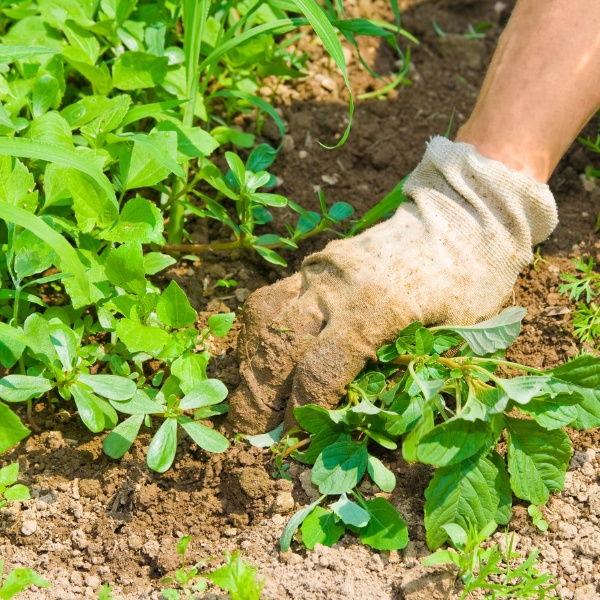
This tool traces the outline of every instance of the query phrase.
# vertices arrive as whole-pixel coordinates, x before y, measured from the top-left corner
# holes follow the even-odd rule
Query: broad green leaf
[[[157,315],[160,320],[165,324],[174,328],[180,328],[192,325],[196,320],[196,312],[190,304],[186,295],[176,282],[172,280],[167,287],[162,293],[156,307]]]
[[[161,414],[165,412],[166,407],[153,400],[142,390],[137,390],[131,399],[123,401],[111,400],[111,405],[118,411],[122,413],[131,415],[148,414]]]
[[[304,519],[301,526],[302,541],[306,547],[311,550],[318,543],[329,547],[338,542],[345,531],[345,527],[338,521],[334,513],[320,506],[315,506],[313,510]]]
[[[33,585],[42,588],[50,588],[51,584],[45,579],[29,568],[15,568],[7,575],[0,590],[0,600],[8,600],[20,593],[28,586]]]
[[[51,267],[56,262],[58,257],[52,248],[45,242],[32,232],[28,230],[24,230],[17,235],[13,245],[14,253],[14,268],[19,280],[44,271]]]
[[[177,358],[171,365],[171,373],[179,379],[181,390],[186,394],[192,391],[195,386],[202,381],[207,379],[206,370],[210,356],[207,352],[203,352]]]
[[[14,366],[22,355],[27,345],[18,339],[23,336],[21,331],[11,327],[4,323],[2,323],[0,327],[0,363],[4,368],[9,369]],[[11,330],[14,330],[15,334],[13,336]],[[0,298],[2,298],[1,293]]]
[[[246,439],[252,446],[260,448],[269,448],[275,445],[281,440],[284,424],[283,422],[270,432],[250,436],[246,436]]]
[[[122,209],[115,227],[101,234],[104,239],[122,243],[130,241],[145,244],[153,242],[158,244],[163,243],[163,217],[161,212],[155,204],[144,198],[137,197],[128,201]],[[169,257],[165,257],[168,265],[177,262]],[[146,258],[144,256],[144,272],[148,274]],[[151,253],[161,257],[166,256],[158,253]]]
[[[561,392],[577,392],[583,397],[583,401],[576,405],[577,417],[570,426],[580,429],[590,429],[600,426],[600,394],[597,390],[600,386],[600,358],[589,355],[585,355],[547,372],[552,375],[552,382],[556,380],[563,384],[565,388],[560,388]]]
[[[104,135],[120,127],[123,120],[128,111],[131,101],[131,97],[125,93],[106,100],[103,112],[80,127],[82,133],[93,137],[102,139]]]
[[[344,524],[360,528],[366,526],[368,523],[371,515],[363,508],[356,503],[349,500],[344,492],[340,497],[338,501],[329,505],[329,507],[339,518]]]
[[[233,152],[225,152],[225,158],[229,167],[235,178],[237,183],[240,188],[245,186],[246,178],[246,170],[243,162],[237,154]]]
[[[280,546],[282,552],[288,552],[294,532],[298,529],[308,515],[320,504],[324,497],[324,495],[316,501],[300,510],[293,515],[285,527],[279,542]]]
[[[20,420],[12,411],[8,406],[0,402],[0,455],[17,444],[23,439],[29,435],[30,430],[23,425]]]
[[[532,400],[525,406],[519,406],[520,410],[534,419],[539,425],[548,430],[557,429],[568,426],[576,420],[578,416],[578,410],[576,406],[568,406],[540,400]]]
[[[157,252],[149,252],[143,256],[143,263],[144,273],[147,275],[153,275],[178,262],[173,257]]]
[[[187,127],[171,121],[161,121],[156,126],[156,131],[171,131],[176,133],[177,137],[177,150],[189,158],[200,158],[208,156],[219,147],[219,142],[212,137],[208,132],[199,127]]]
[[[80,337],[69,327],[62,323],[51,323],[48,332],[52,343],[64,370],[69,372],[73,370],[77,354],[77,349],[80,344]]]
[[[500,525],[507,525],[512,515],[512,504],[513,498],[508,471],[507,470],[505,460],[497,451],[493,450],[487,457],[495,466],[497,470],[497,474],[495,487],[499,494],[499,504],[494,521]]]
[[[323,494],[333,495],[348,492],[354,488],[360,481],[366,469],[368,456],[365,442],[341,441],[333,444],[324,449],[317,459],[312,471],[312,482],[319,487],[319,491]]]
[[[229,331],[235,319],[235,315],[234,311],[229,313],[224,313],[211,315],[208,320],[208,325],[210,330],[213,335],[219,338],[225,337]]]
[[[476,355],[483,356],[508,347],[519,335],[521,328],[521,322],[526,314],[526,309],[514,306],[505,309],[497,316],[471,326],[441,326],[430,329],[434,331],[441,330],[456,332],[465,340]]]
[[[168,332],[158,327],[146,326],[142,325],[138,322],[127,318],[119,320],[116,331],[118,336],[131,352],[138,352],[142,351],[154,356],[159,354],[170,340],[170,336]]]
[[[9,486],[15,483],[18,477],[19,471],[19,463],[15,462],[10,464],[7,466],[0,469],[0,486]]]
[[[227,438],[212,429],[185,416],[181,415],[176,419],[186,432],[200,447],[209,452],[216,453],[224,452],[229,446]]]
[[[354,214],[354,208],[349,204],[345,202],[335,202],[328,213],[328,216],[338,221],[341,221],[348,218]]]
[[[336,425],[331,418],[328,410],[320,406],[309,404],[294,408],[294,417],[300,426],[307,431],[314,434],[319,433],[324,430],[330,429]]]
[[[408,543],[408,532],[406,524],[399,514],[395,507],[383,498],[374,498],[376,499],[364,501],[364,507],[369,515],[369,521],[366,526],[358,531],[362,542],[367,545],[377,550],[398,550],[404,548]]]
[[[537,505],[542,505],[546,503],[549,497],[548,493],[563,490],[565,475],[572,452],[571,443],[566,433],[559,429],[548,431],[532,420],[517,419],[505,416],[508,435],[508,466],[511,486],[516,496]]]
[[[73,247],[58,233],[38,217],[19,207],[10,205],[0,200],[0,218],[30,230],[54,248],[59,257],[60,268],[63,272],[71,273],[77,285],[76,289],[78,294],[77,298],[72,300],[75,309],[89,302],[89,284],[85,269]],[[2,142],[0,138],[0,153],[2,153]]]
[[[136,391],[136,386],[135,382],[128,378],[114,375],[99,374],[93,375],[80,374],[77,380],[91,387],[95,393],[105,398],[120,401],[124,401],[132,398]]]
[[[542,394],[544,387],[550,380],[550,376],[524,376],[511,379],[494,379],[495,383],[508,395],[510,399],[521,405],[527,404],[534,398]]]
[[[116,207],[118,206],[112,185],[99,167],[97,162],[91,159],[88,154],[49,144],[24,138],[6,138],[0,138],[0,154],[41,160],[54,163],[64,167],[76,169],[90,176]]]
[[[445,466],[458,463],[476,454],[485,443],[488,436],[491,432],[490,423],[483,420],[466,420],[459,415],[448,420],[436,426],[421,438],[417,446],[417,457],[420,462],[437,466]]]
[[[142,187],[150,187],[162,181],[175,169],[182,174],[181,168],[176,161],[177,141],[175,132],[157,132],[148,134],[140,134],[126,143],[122,143],[119,160],[122,181],[125,190],[129,190]]]
[[[186,394],[179,404],[180,408],[184,410],[195,409],[206,406],[210,406],[223,401],[226,397],[228,393],[227,387],[223,383],[217,379],[207,379],[197,383],[188,394]]]
[[[124,90],[134,90],[146,88],[151,88],[163,82],[167,73],[168,62],[168,58],[155,56],[144,52],[134,52],[128,51],[118,56],[113,66],[113,79],[115,87]]]
[[[143,270],[143,257],[141,243],[132,241],[123,244],[116,248],[111,249],[106,257],[105,266],[105,271],[106,275],[112,284],[139,295],[145,294],[147,284]]]
[[[394,450],[397,448],[397,444],[386,436],[373,429],[365,429],[364,432],[368,437],[372,439],[385,448],[390,450]]]
[[[448,535],[442,526],[449,523],[456,523],[467,529],[472,525],[479,530],[495,518],[500,501],[496,485],[498,470],[490,460],[481,455],[450,466],[438,468],[425,492],[425,522],[428,546],[432,549],[436,549],[448,539]]]
[[[163,473],[169,469],[174,461],[177,449],[177,420],[174,418],[167,418],[160,427],[152,439],[149,445],[147,455],[147,464],[152,470]]]
[[[33,176],[22,162],[16,158],[8,155],[0,155],[0,200],[9,204],[32,210],[34,210],[37,204],[37,195],[33,196],[32,193],[35,188],[35,181]],[[33,198],[36,202],[31,202]]]
[[[446,379],[434,379],[426,380],[422,378],[422,373],[416,372],[415,382],[418,386],[426,402],[430,400],[440,393],[441,390],[445,387],[446,383]]]
[[[369,454],[368,458],[367,469],[370,476],[374,482],[383,492],[390,493],[396,486],[396,479],[392,471],[391,471],[377,458]]]
[[[13,374],[4,376],[0,380],[0,398],[8,402],[22,402],[39,397],[53,388],[52,383],[43,377]]]
[[[105,426],[105,416],[101,404],[102,401],[92,393],[76,383],[70,387],[70,388],[81,419],[88,428],[94,433],[98,433],[104,430]]]
[[[311,443],[310,445],[304,454],[304,460],[309,464],[313,464],[317,459],[323,450],[342,439],[346,441],[350,439],[349,435],[345,435],[343,425],[337,424],[325,428],[317,433],[311,434]]]
[[[434,418],[432,401],[424,402],[422,409],[422,415],[418,422],[403,440],[402,449],[403,458],[408,462],[417,462],[418,458],[417,453],[418,444],[425,435],[434,428]]]
[[[36,357],[47,365],[51,365],[54,361],[58,359],[58,355],[50,337],[50,323],[40,313],[32,313],[25,321],[24,325],[25,341]]]
[[[20,484],[16,484],[11,487],[4,492],[5,499],[9,501],[20,501],[29,500],[31,497],[29,488],[24,485]]]
[[[128,418],[115,427],[106,437],[103,441],[103,448],[105,453],[113,459],[120,459],[130,448],[138,434],[139,430],[144,419],[144,414],[134,415]]]

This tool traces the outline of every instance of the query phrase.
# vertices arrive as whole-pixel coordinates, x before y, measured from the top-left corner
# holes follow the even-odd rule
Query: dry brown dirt
[[[75,416],[38,404],[34,418],[41,430],[2,458],[2,464],[19,459],[23,482],[31,487],[33,499],[0,510],[0,554],[9,569],[20,565],[34,568],[54,584],[51,590],[25,592],[22,600],[95,598],[103,581],[113,585],[115,597],[139,600],[160,597],[160,578],[178,568],[177,540],[190,533],[189,563],[207,557],[218,557],[239,547],[267,580],[263,597],[275,600],[408,600],[453,598],[453,574],[444,568],[425,569],[418,563],[429,553],[424,542],[423,493],[431,475],[429,467],[405,464],[397,453],[387,452],[382,457],[396,474],[398,486],[389,498],[408,522],[411,543],[402,552],[372,552],[349,535],[333,548],[317,547],[312,553],[295,544],[287,555],[281,555],[276,543],[290,514],[312,500],[304,466],[292,465],[293,483],[271,477],[270,451],[252,448],[240,441],[223,455],[208,455],[187,438],[181,439],[174,467],[163,476],[148,470],[144,459],[149,437],[143,434],[123,460],[114,462],[101,452],[102,437],[89,433]],[[444,133],[454,109],[454,131],[465,119],[473,105],[489,59],[511,8],[493,0],[423,2],[404,7],[402,24],[422,42],[412,50],[411,86],[402,88],[385,99],[359,102],[350,139],[343,148],[329,152],[316,142],[332,143],[343,130],[347,116],[346,97],[340,78],[311,38],[303,41],[314,55],[310,78],[281,89],[280,106],[290,136],[273,170],[280,179],[280,192],[307,208],[317,208],[316,189],[323,188],[329,201],[344,200],[353,204],[361,215],[417,164],[429,136]],[[528,309],[522,335],[510,351],[510,358],[535,366],[551,367],[571,357],[578,349],[569,321],[569,303],[557,293],[560,273],[573,268],[569,259],[587,253],[597,259],[599,242],[593,226],[600,206],[600,190],[587,191],[580,174],[595,158],[576,143],[562,160],[550,184],[559,203],[560,226],[540,250],[542,259],[519,277],[514,301]],[[600,431],[569,432],[575,448],[564,491],[553,496],[543,514],[551,526],[546,534],[533,530],[523,505],[517,505],[509,528],[516,532],[520,552],[540,547],[543,567],[559,576],[559,597],[592,600],[600,596]],[[298,252],[286,254],[290,268],[274,268],[254,256],[234,253],[204,257],[201,262],[185,262],[167,274],[189,293],[203,320],[213,311],[237,310],[251,291],[294,271],[305,254],[324,246],[328,235],[307,241]],[[218,347],[211,371],[233,389],[239,381],[234,352],[236,328]],[[363,44],[366,60],[383,73],[390,71],[394,58],[390,50],[373,40]],[[390,19],[383,0],[361,0],[346,3],[351,14]],[[350,75],[357,93],[379,86],[351,56]],[[485,20],[493,23],[483,41],[463,38],[468,26]],[[215,287],[216,279],[228,277],[238,280],[238,289],[227,293]],[[441,39],[434,33],[432,18],[450,35]],[[201,242],[207,231],[197,223],[195,237]],[[269,140],[277,137],[268,125],[262,133]]]

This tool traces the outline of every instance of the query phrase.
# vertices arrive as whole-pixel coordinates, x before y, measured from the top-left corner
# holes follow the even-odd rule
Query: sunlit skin
[[[482,155],[501,161],[508,166],[526,173],[541,182],[547,182],[558,162],[574,139],[600,106],[600,1],[593,0],[520,0],[517,5],[498,44],[472,115],[457,135],[457,140],[473,144]]]

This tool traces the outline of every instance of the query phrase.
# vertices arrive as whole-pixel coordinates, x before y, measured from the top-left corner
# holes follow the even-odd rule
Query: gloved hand
[[[393,217],[354,238],[332,241],[324,250],[305,258],[300,272],[273,285],[256,291],[244,306],[238,346],[242,383],[230,398],[229,426],[246,433],[264,432],[275,427],[285,416],[286,428],[293,424],[292,408],[311,402],[331,409],[338,403],[345,389],[379,347],[394,340],[399,330],[417,319],[426,325],[451,324],[472,324],[497,313],[511,292],[519,272],[532,260],[532,246],[544,240],[557,225],[556,206],[549,187],[478,154],[473,146],[436,137],[429,143],[423,159],[405,183],[404,194],[415,202],[402,203]]]

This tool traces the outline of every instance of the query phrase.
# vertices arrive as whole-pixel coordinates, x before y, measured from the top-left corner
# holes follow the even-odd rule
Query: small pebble
[[[29,536],[33,534],[37,529],[37,521],[32,519],[28,519],[23,522],[21,529],[21,533],[25,536]]]

